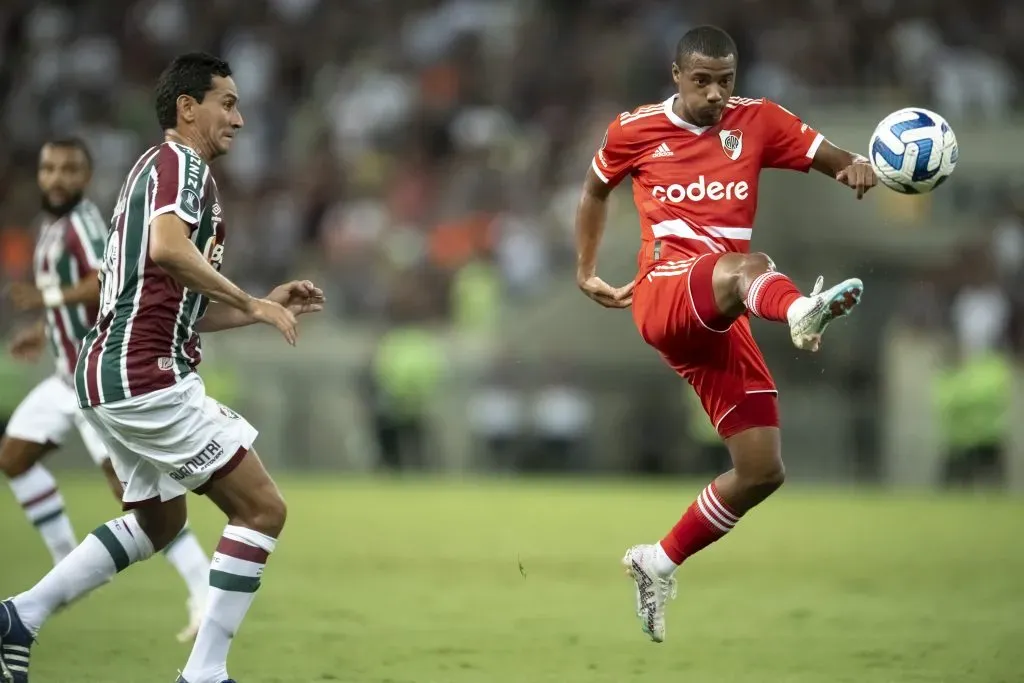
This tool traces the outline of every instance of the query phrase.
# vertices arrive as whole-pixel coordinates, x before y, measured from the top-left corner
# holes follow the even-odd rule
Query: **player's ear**
[[[677,63],[673,62],[672,65],[671,70],[673,82],[678,86],[680,84],[681,76],[681,70]]]
[[[192,123],[195,119],[196,113],[195,109],[198,104],[194,98],[186,94],[178,95],[176,102],[178,117],[182,122]]]

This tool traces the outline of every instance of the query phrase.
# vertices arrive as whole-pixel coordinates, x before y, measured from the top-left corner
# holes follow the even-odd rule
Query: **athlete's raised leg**
[[[776,270],[773,261],[764,253],[743,254],[731,253],[720,256],[714,268],[713,281],[716,303],[720,312],[733,319],[748,311],[754,316],[790,325],[792,341],[798,348],[815,351],[820,347],[821,336],[831,321],[849,314],[859,301],[863,290],[863,284],[858,278],[850,278],[822,292],[823,279],[819,277],[809,296],[803,296],[798,288],[788,276]]]

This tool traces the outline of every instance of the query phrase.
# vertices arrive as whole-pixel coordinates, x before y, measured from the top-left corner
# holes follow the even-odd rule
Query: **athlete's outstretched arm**
[[[871,165],[866,158],[835,146],[826,139],[822,141],[816,152],[812,162],[812,168],[856,190],[858,200],[877,183],[877,178]]]
[[[581,198],[577,209],[575,230],[577,253],[577,284],[586,295],[603,306],[611,308],[625,308],[631,305],[633,282],[619,288],[612,287],[596,276],[597,256],[607,218],[608,200],[612,187],[600,179],[591,167],[587,173]]]
[[[172,211],[155,217],[150,226],[149,255],[154,262],[184,287],[208,297],[213,302],[219,302],[246,314],[256,321],[271,324],[278,328],[289,342],[294,345],[296,320],[292,313],[275,302],[253,298],[217,271],[203,256],[189,238],[189,226]]]
[[[325,301],[324,293],[310,281],[293,281],[277,286],[266,298],[283,306],[297,316],[322,311]],[[211,303],[197,326],[198,332],[213,332],[247,326],[257,322],[249,314],[221,303]]]

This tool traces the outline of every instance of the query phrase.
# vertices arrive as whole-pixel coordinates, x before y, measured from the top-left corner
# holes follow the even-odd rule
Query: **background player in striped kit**
[[[180,683],[226,683],[228,651],[261,583],[264,568],[285,522],[286,508],[282,496],[252,448],[257,432],[242,416],[208,397],[196,369],[201,357],[200,334],[260,323],[272,325],[294,346],[298,315],[323,310],[323,293],[306,280],[279,285],[265,298],[253,298],[219,273],[225,252],[226,222],[209,162],[227,153],[243,120],[238,108],[239,96],[228,63],[202,52],[178,56],[157,80],[155,110],[165,140],[143,153],[128,174],[117,201],[103,258],[99,318],[83,341],[75,373],[76,393],[85,418],[102,434],[123,487],[122,505],[129,512],[100,526],[36,585],[0,604],[0,679],[8,683],[28,683],[30,646],[49,616],[171,543],[187,519],[186,492],[208,495],[229,520],[211,562],[207,605],[194,646],[180,678]]]
[[[59,446],[72,427],[77,427],[88,453],[102,470],[118,501],[123,491],[101,438],[82,416],[73,388],[73,374],[81,341],[95,321],[99,302],[98,275],[108,228],[96,205],[83,196],[91,177],[91,155],[83,141],[74,137],[49,141],[40,150],[38,178],[43,214],[34,260],[35,282],[13,284],[9,293],[15,308],[27,312],[43,311],[42,318],[14,336],[10,351],[16,358],[29,362],[37,360],[47,343],[56,361],[56,372],[31,391],[13,415],[0,444],[0,470],[7,476],[11,490],[30,521],[36,526],[56,565],[79,544],[56,481],[41,461],[48,452]],[[189,624],[177,635],[180,642],[192,640],[197,632],[206,597],[209,560],[187,525],[164,553],[188,585]]]

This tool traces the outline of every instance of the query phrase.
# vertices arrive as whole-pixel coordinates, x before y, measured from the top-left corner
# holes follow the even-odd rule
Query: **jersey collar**
[[[698,136],[710,128],[710,126],[704,127],[697,126],[686,121],[676,115],[673,109],[674,101],[678,98],[678,94],[674,94],[663,102],[665,116],[676,126],[689,131]]]

